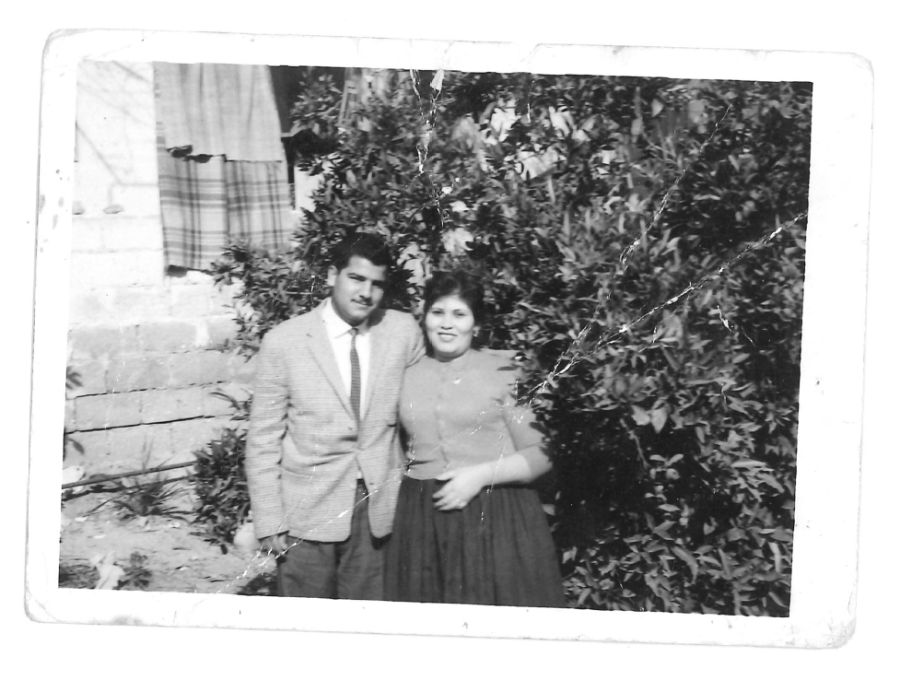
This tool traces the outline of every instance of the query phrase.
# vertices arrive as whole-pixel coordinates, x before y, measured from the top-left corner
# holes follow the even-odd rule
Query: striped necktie
[[[360,421],[360,403],[361,381],[360,366],[359,359],[356,347],[356,341],[359,330],[357,327],[350,328],[351,338],[350,361],[351,373],[350,402],[358,425]]]

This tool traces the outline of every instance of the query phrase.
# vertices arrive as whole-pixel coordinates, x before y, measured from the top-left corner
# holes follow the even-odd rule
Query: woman
[[[400,490],[393,535],[386,548],[386,595],[389,600],[404,601],[566,607],[553,542],[536,492],[527,485],[551,468],[533,413],[515,403],[514,392],[518,373],[508,359],[497,352],[475,350],[471,345],[483,320],[483,295],[480,285],[465,272],[437,272],[425,286],[423,323],[430,354],[406,371],[401,395],[400,416],[407,442],[408,469]]]

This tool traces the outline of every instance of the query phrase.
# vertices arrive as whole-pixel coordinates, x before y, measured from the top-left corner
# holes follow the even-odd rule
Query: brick
[[[170,268],[166,278],[173,286],[180,285],[190,286],[193,285],[212,285],[213,279],[211,275],[198,270],[190,270],[179,268]]]
[[[172,316],[177,317],[188,317],[195,318],[209,316],[211,308],[211,290],[208,286],[194,285],[180,285],[170,287],[171,304]]]
[[[223,315],[219,316],[210,317],[205,320],[207,330],[209,347],[223,347],[229,342],[234,340],[237,334],[238,328],[237,322],[230,316]]]
[[[103,220],[99,220],[95,218],[74,216],[72,220],[72,252],[99,252],[104,250],[103,234],[104,230]]]
[[[83,324],[106,324],[113,323],[118,319],[113,309],[113,297],[111,291],[92,290],[84,292],[74,291],[70,291],[69,311],[70,319],[69,323],[73,326]]]
[[[111,305],[114,313],[120,320],[133,320],[144,321],[151,318],[170,316],[171,311],[169,298],[166,289],[160,285],[154,286],[129,286],[116,289]]]
[[[211,313],[214,315],[233,315],[233,306],[235,302],[234,296],[241,290],[242,286],[235,284],[230,285],[216,286],[211,288],[210,295]]]
[[[163,250],[140,250],[116,252],[107,254],[108,262],[107,277],[102,281],[104,285],[126,286],[131,285],[161,285],[163,281],[165,265],[164,266]]]
[[[76,362],[105,357],[111,357],[137,349],[137,340],[136,327],[128,325],[121,326],[113,325],[92,325],[72,328],[69,333],[69,345],[71,359]]]
[[[208,416],[221,417],[230,417],[235,411],[230,402],[226,399],[215,395],[217,391],[229,394],[229,390],[218,386],[208,388],[205,397],[204,413]],[[246,396],[234,395],[240,400],[246,399]]]
[[[76,436],[77,433],[69,436],[65,444],[63,455],[65,466],[72,466],[77,465],[87,469],[89,463],[87,453],[81,446],[81,436]]]
[[[160,453],[165,452],[166,457],[171,454],[171,441],[170,428],[168,424],[154,424],[146,425],[142,426],[146,433],[147,439],[153,450]]]
[[[196,351],[168,355],[168,361],[169,385],[174,387],[220,383],[229,379],[230,371],[228,356],[222,353],[213,351]]]
[[[256,369],[256,356],[248,358],[244,356],[235,353],[229,358],[230,376],[230,381],[242,387],[251,387],[255,379]]]
[[[141,401],[139,393],[107,394],[79,397],[75,400],[76,420],[79,430],[90,430],[139,424],[141,420]]]
[[[108,430],[108,440],[111,457],[125,470],[131,470],[135,471],[154,466],[151,458],[152,452],[148,447],[145,428],[141,426],[117,428]]]
[[[70,367],[79,385],[67,389],[67,394],[71,397],[102,394],[107,392],[106,384],[107,360],[103,359],[71,363]]]
[[[176,390],[176,400],[179,405],[181,418],[186,418],[199,417],[205,415],[205,408],[207,404],[206,392],[207,388],[199,386],[193,386],[184,389]]]
[[[179,411],[177,402],[172,396],[169,390],[152,390],[140,393],[141,403],[141,415],[143,423],[167,422],[179,419]]]
[[[72,432],[72,438],[80,444],[84,451],[83,455],[87,469],[93,466],[95,461],[101,460],[109,455],[109,447],[106,429],[88,432]]]
[[[194,347],[197,340],[197,327],[192,323],[181,321],[160,321],[141,324],[138,330],[140,344],[143,351],[158,352],[170,352],[183,351]]]
[[[171,437],[168,423],[159,425],[142,425],[130,427],[116,428],[100,432],[104,435],[104,447],[92,445],[84,459],[84,464],[89,474],[108,474],[122,472],[138,471],[145,467],[152,467],[165,464],[171,456]],[[93,435],[93,433],[75,433],[79,436]]]
[[[111,200],[122,205],[125,209],[125,214],[132,216],[139,215],[148,220],[155,218],[157,240],[161,239],[162,230],[161,225],[159,187],[154,176],[152,180],[139,184],[133,183],[125,186],[113,185],[110,189],[110,196]],[[142,142],[132,142],[131,147],[141,146],[135,149],[134,163],[146,171],[147,166],[155,167],[156,156],[146,153],[145,147],[155,146],[153,142],[146,144]],[[152,231],[143,238],[152,238],[154,235]],[[107,248],[110,243],[107,239]]]
[[[122,469],[135,471],[173,463],[172,453],[171,427],[169,423],[156,424],[112,429],[108,430],[109,446],[111,455]]]
[[[163,247],[162,232],[162,226],[159,218],[146,218],[127,216],[123,213],[113,218],[106,218],[103,240],[106,249],[113,251],[126,251],[130,250],[149,251],[161,251]],[[128,204],[127,198],[124,194],[113,201],[124,205],[131,211],[132,206]]]
[[[68,399],[65,404],[64,427],[64,433],[70,433],[76,430],[77,424],[76,426],[75,407],[74,400]]]
[[[122,356],[111,361],[106,374],[106,392],[129,392],[141,390],[167,388],[168,378],[167,356],[141,356]]]
[[[199,417],[204,415],[205,399],[202,387],[189,387],[180,389],[152,390],[139,393],[141,398],[141,415],[144,423],[153,423],[173,421]]]
[[[171,423],[172,433],[172,446],[173,462],[183,462],[194,459],[194,451],[204,448],[207,443],[219,435],[222,426],[215,419],[209,418],[197,418],[199,419],[185,420]]]
[[[75,290],[81,291],[133,285],[160,285],[163,280],[164,272],[163,251],[136,250],[132,251],[71,253],[71,284]]]

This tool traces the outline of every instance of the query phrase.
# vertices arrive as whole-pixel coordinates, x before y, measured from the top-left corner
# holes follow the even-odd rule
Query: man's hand
[[[288,536],[287,532],[261,538],[260,541],[260,549],[264,552],[269,553],[280,554],[284,552],[288,549]]]

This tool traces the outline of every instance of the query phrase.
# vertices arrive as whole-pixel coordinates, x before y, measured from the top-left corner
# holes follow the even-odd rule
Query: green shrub
[[[209,442],[205,448],[194,452],[195,458],[193,481],[197,501],[195,522],[203,525],[203,533],[207,541],[219,546],[223,553],[227,553],[228,547],[232,542],[235,533],[248,516],[250,508],[249,496],[243,462],[246,439],[246,431],[242,428],[225,428],[219,438]]]
[[[130,554],[128,563],[124,568],[124,577],[117,589],[122,590],[146,590],[152,580],[152,572],[147,566],[147,557],[138,551],[134,551]]]
[[[294,113],[309,139],[306,167],[324,179],[291,252],[271,257],[235,244],[218,264],[218,281],[244,283],[237,299],[242,350],[252,355],[265,332],[280,321],[309,309],[325,295],[323,262],[335,241],[355,229],[377,230],[390,240],[402,266],[392,284],[390,306],[414,311],[419,272],[457,264],[483,272],[491,315],[485,331],[488,346],[517,350],[529,377],[523,388],[548,430],[554,450],[556,488],[553,529],[572,606],[608,609],[786,616],[789,611],[802,299],[812,94],[809,84],[566,76],[395,73],[381,92],[352,108],[341,125],[322,124],[337,108],[337,89],[313,79]]]

